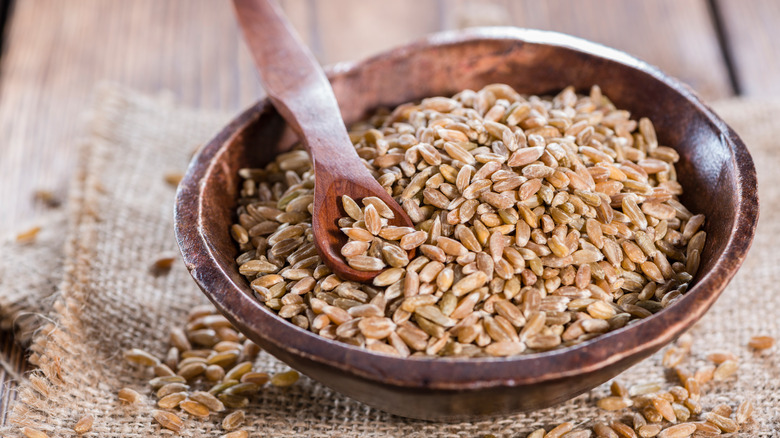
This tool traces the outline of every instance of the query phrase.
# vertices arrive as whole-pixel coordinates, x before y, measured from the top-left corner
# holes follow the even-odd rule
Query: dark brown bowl
[[[510,28],[492,28],[436,35],[358,63],[336,65],[329,75],[347,125],[361,119],[377,108],[436,95],[449,95],[466,88],[477,89],[489,83],[504,82],[522,93],[552,94],[571,84],[582,92],[597,83],[618,107],[630,110],[633,117],[647,116],[654,120],[660,143],[675,147],[682,157],[678,167],[679,179],[685,190],[684,202],[692,211],[706,214],[708,238],[695,284],[678,303],[648,318],[573,347],[509,358],[449,359],[405,359],[385,356],[326,339],[288,323],[257,301],[235,265],[237,250],[228,231],[234,221],[240,180],[236,172],[242,167],[260,166],[292,145],[294,137],[267,100],[262,100],[238,116],[196,155],[178,191],[175,214],[177,238],[187,267],[205,294],[241,332],[287,364],[337,391],[373,406],[404,417],[450,420],[536,409],[567,400],[604,382],[660,349],[696,322],[715,301],[743,262],[752,241],[758,215],[758,204],[755,169],[749,153],[737,135],[688,88],[652,67],[624,53],[562,34]]]

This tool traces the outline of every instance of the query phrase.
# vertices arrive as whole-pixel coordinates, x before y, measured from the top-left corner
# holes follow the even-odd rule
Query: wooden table
[[[0,228],[6,232],[17,230],[39,217],[48,208],[32,196],[38,188],[64,194],[73,167],[78,136],[84,125],[79,113],[88,108],[93,87],[102,80],[115,81],[149,93],[170,89],[180,103],[198,108],[236,111],[254,101],[261,92],[252,63],[237,30],[229,3],[210,0],[144,0],[122,1],[88,0],[0,0],[0,20],[7,7],[0,67]],[[651,1],[589,0],[281,0],[288,16],[323,64],[356,59],[436,31],[482,25],[509,25],[562,31],[626,51],[656,65],[692,86],[708,101],[739,95],[780,97],[780,31],[775,23],[780,17],[780,2],[773,0],[657,0]],[[19,372],[27,370],[24,351],[15,344],[12,333],[1,332],[0,345],[3,356]],[[6,372],[0,368],[0,424],[5,423],[5,407],[15,395]]]

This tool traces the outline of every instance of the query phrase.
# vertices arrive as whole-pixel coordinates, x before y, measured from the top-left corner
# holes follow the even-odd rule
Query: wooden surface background
[[[43,188],[63,197],[73,168],[78,137],[83,128],[82,111],[88,107],[94,85],[107,79],[150,93],[168,90],[183,104],[199,108],[235,112],[254,101],[262,93],[250,59],[237,30],[229,2],[209,0],[144,0],[122,1],[88,0],[0,0],[0,27],[2,31],[2,50],[0,54],[0,229],[5,234],[28,227],[49,208],[34,199],[34,192]],[[323,64],[357,59],[436,31],[488,25],[508,25],[561,31],[621,49],[655,65],[688,84],[709,101],[740,95],[764,97],[780,96],[780,13],[780,0],[664,0],[644,1],[598,0],[280,0],[289,18]],[[16,372],[28,371],[24,351],[14,343],[13,332],[0,332],[0,352]],[[0,367],[0,425],[6,421],[5,408],[15,395],[9,374]]]

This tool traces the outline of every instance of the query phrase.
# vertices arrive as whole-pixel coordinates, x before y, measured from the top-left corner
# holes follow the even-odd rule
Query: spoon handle
[[[239,22],[260,75],[262,84],[275,107],[292,127],[306,142],[317,172],[345,174],[365,171],[353,147],[343,122],[337,102],[328,79],[312,54],[298,36],[273,0],[233,0]]]

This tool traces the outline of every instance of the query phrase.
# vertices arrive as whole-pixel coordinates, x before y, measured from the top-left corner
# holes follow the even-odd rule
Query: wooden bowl
[[[752,159],[740,138],[687,87],[650,66],[624,53],[562,34],[511,28],[492,28],[440,34],[354,64],[338,64],[329,73],[346,124],[358,121],[376,109],[430,96],[449,95],[466,88],[475,89],[496,82],[508,83],[521,93],[552,94],[571,84],[585,93],[595,83],[620,108],[630,109],[633,117],[647,116],[654,120],[660,143],[675,147],[682,157],[677,171],[685,192],[682,200],[692,211],[706,214],[708,238],[695,284],[679,302],[645,319],[570,348],[507,358],[447,359],[398,358],[381,355],[323,338],[288,323],[255,299],[236,265],[237,248],[228,231],[234,221],[240,182],[238,168],[260,166],[292,145],[295,138],[267,100],[261,100],[236,118],[195,156],[179,189],[176,202],[176,234],[186,265],[203,292],[240,331],[279,359],[326,386],[369,405],[397,415],[422,419],[451,420],[503,414],[546,407],[567,400],[604,382],[671,342],[699,319],[715,301],[744,260],[752,240],[758,216],[756,177]]]

